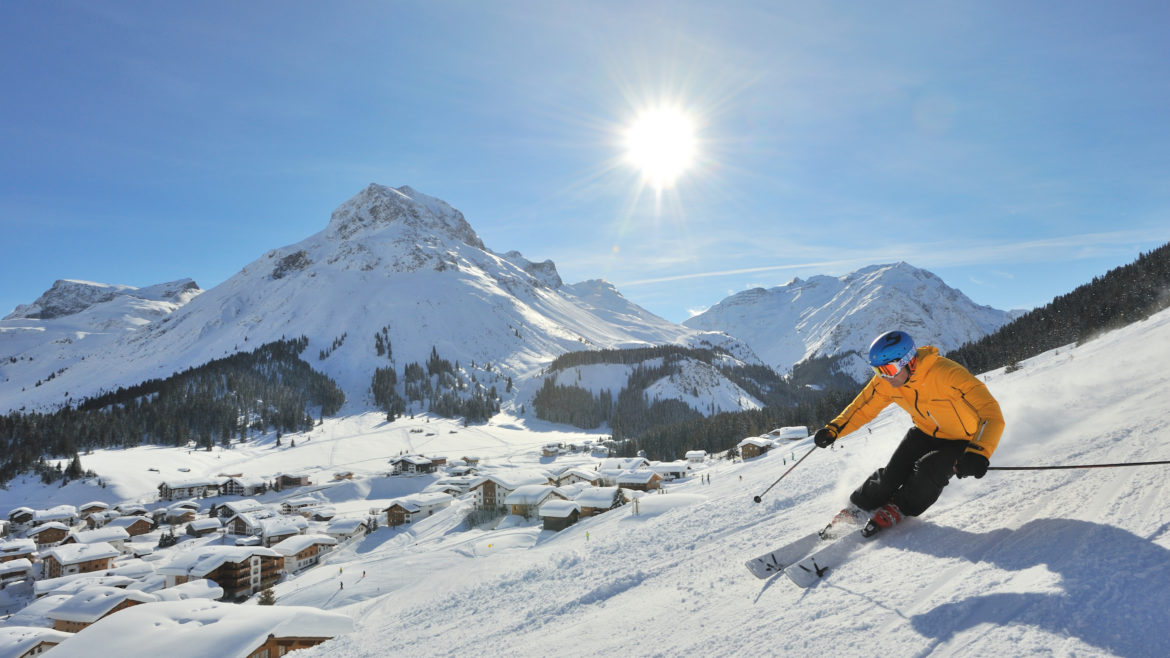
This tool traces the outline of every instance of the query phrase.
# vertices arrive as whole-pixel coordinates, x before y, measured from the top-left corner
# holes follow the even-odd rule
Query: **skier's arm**
[[[975,411],[979,419],[979,427],[968,445],[966,452],[972,452],[989,459],[996,449],[1005,427],[1005,422],[999,405],[984,383],[964,369],[956,369],[955,381],[951,384],[959,391],[963,401]]]
[[[877,385],[877,378],[873,377],[844,411],[843,411],[826,426],[835,432],[839,438],[860,428],[877,416],[880,411],[890,404],[891,398],[879,392]]]

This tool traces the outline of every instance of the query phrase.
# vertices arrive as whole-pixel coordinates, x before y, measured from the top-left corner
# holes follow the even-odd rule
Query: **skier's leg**
[[[850,496],[850,501],[862,510],[871,511],[891,501],[892,496],[912,475],[917,461],[931,449],[932,437],[915,428],[911,428],[907,433],[885,467],[877,470],[858,487]]]
[[[931,439],[937,448],[918,459],[914,465],[913,471],[899,490],[893,494],[892,500],[905,516],[917,516],[921,514],[937,500],[954,473],[953,468],[955,462],[965,449],[967,442],[938,439]]]

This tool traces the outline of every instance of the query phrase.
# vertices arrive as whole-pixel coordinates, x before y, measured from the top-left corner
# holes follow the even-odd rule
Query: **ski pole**
[[[814,445],[809,451],[798,460],[775,481],[766,489],[760,494],[755,496],[753,499],[755,503],[761,503],[763,494],[766,494],[803,461],[818,448]]]
[[[1161,465],[1170,464],[1170,460],[1165,460],[1161,461],[1136,462],[1103,464],[1071,465],[1043,466],[989,466],[987,470],[1009,470],[1013,471],[1028,470],[1053,470],[1076,469],[1103,468],[1108,468],[1134,466]]]

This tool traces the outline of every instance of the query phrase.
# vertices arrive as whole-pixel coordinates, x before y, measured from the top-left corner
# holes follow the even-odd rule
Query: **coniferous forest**
[[[180,446],[192,444],[204,449],[266,431],[291,432],[307,430],[316,422],[310,413],[315,410],[319,417],[337,413],[346,398],[333,380],[313,370],[299,357],[307,345],[307,337],[270,343],[246,353],[239,353],[187,370],[161,380],[151,380],[91,398],[76,406],[49,413],[11,413],[0,418],[0,483],[34,466],[43,456],[67,458],[94,448],[128,447],[146,444]]]

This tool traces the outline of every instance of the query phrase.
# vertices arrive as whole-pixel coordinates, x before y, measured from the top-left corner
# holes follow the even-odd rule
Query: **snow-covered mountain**
[[[56,376],[59,372],[106,351],[112,344],[145,326],[164,318],[203,292],[192,279],[183,279],[141,288],[74,280],[59,280],[34,303],[19,306],[0,322],[0,390],[10,394],[23,388],[38,388],[37,383]],[[10,405],[15,408],[25,404],[23,400],[13,399]]]
[[[779,372],[787,372],[800,361],[819,356],[842,357],[837,368],[861,382],[871,375],[863,356],[873,338],[886,330],[901,329],[913,335],[917,343],[936,345],[943,353],[992,332],[1019,314],[977,305],[957,289],[951,288],[931,272],[901,262],[867,267],[841,277],[817,276],[770,289],[756,288],[733,295],[683,323],[695,329],[725,332],[742,340],[766,363]]]
[[[698,346],[720,345],[747,361],[759,363],[743,345],[723,335],[695,330],[664,320],[627,301],[614,287],[599,280],[564,286],[552,262],[533,263],[516,252],[498,254],[487,249],[460,212],[443,201],[406,187],[393,188],[372,184],[336,209],[324,230],[296,244],[269,251],[223,283],[199,295],[162,318],[83,356],[42,353],[17,364],[6,358],[0,378],[0,409],[50,406],[119,386],[156,378],[271,341],[305,335],[310,341],[303,358],[339,383],[355,411],[369,407],[371,378],[375,368],[425,361],[433,351],[502,393],[506,379],[516,380],[515,396],[531,395],[533,385],[525,385],[553,358],[567,351],[667,344]],[[48,295],[12,315],[24,318],[75,318],[90,300],[93,308],[120,298],[115,286],[81,295]],[[8,343],[0,343],[0,358],[18,354]],[[390,353],[379,357],[376,342],[388,342]]]

